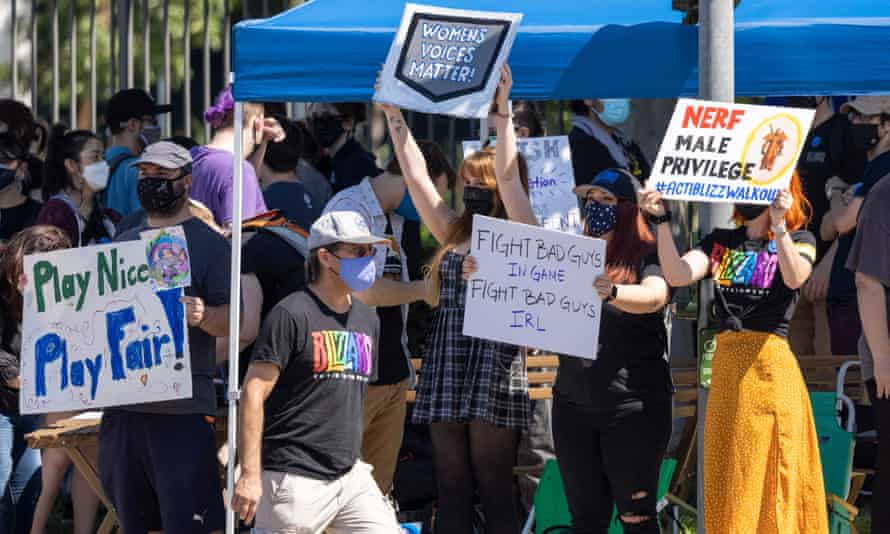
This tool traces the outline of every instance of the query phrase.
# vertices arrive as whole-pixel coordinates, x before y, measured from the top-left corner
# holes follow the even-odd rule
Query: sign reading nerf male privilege
[[[163,287],[152,277],[160,259],[150,239],[80,248],[26,256],[24,266],[28,282],[24,295],[22,338],[20,407],[23,413],[40,413],[86,409],[187,398],[192,396],[189,347],[181,286]]]
[[[532,207],[538,221],[545,228],[581,235],[580,211],[577,197],[573,191],[575,183],[571,159],[571,153],[567,135],[554,137],[522,138],[517,140],[518,151],[523,155],[528,167],[529,193]],[[481,149],[481,142],[475,141],[463,141],[462,146],[464,159]]]
[[[788,187],[815,112],[813,110],[723,103],[695,100],[679,99],[651,173],[649,186],[661,192],[665,198],[693,201],[770,204],[780,190]]]
[[[501,67],[509,53],[522,15],[511,13],[466,11],[418,5],[409,3],[405,7],[401,23],[382,71],[380,82],[373,100],[417,111],[471,118],[484,118],[487,114],[499,80]]]
[[[470,254],[477,260],[478,270],[467,283],[463,333],[470,336],[537,348],[592,359],[596,357],[602,303],[593,285],[597,276],[603,273],[605,264],[605,241],[483,216],[474,215]]]

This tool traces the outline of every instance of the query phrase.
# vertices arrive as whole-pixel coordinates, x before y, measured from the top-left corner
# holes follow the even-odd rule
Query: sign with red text
[[[192,382],[188,336],[181,287],[165,287],[153,277],[153,267],[157,262],[150,239],[64,250],[25,256],[24,270],[28,280],[24,292],[20,378],[20,410],[25,414],[87,410],[104,407],[192,398]],[[184,241],[174,257],[187,256]]]
[[[522,15],[513,13],[470,11],[441,8],[407,3],[400,26],[391,47],[380,77],[380,83],[372,100],[412,110],[468,118],[485,118],[497,87],[501,67],[509,54]]]
[[[467,283],[463,335],[553,351],[557,353],[592,359],[596,359],[602,302],[594,287],[594,280],[605,271],[606,241],[474,214],[470,253],[478,262],[478,270]]]
[[[699,100],[679,99],[656,159],[647,186],[661,192],[664,198],[691,201],[755,204],[770,204],[778,192],[788,187],[814,116],[815,110],[713,102]]]
[[[526,138],[517,138],[517,148],[527,162],[529,193],[532,208],[541,227],[581,235],[582,228],[578,198],[573,191],[575,184],[569,141],[567,136],[552,136],[550,137]],[[482,143],[477,140],[462,141],[463,155],[465,159],[482,148]]]

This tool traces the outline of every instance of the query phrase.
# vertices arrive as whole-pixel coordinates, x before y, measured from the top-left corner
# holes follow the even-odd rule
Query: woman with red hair
[[[623,169],[606,169],[595,176],[590,184],[578,186],[575,191],[584,201],[585,234],[607,241],[605,274],[596,279],[594,285],[603,301],[597,360],[561,356],[553,403],[553,433],[556,453],[572,518],[572,533],[598,533],[608,531],[616,504],[625,534],[658,534],[656,494],[660,466],[671,432],[671,385],[664,312],[671,295],[658,263],[654,239],[638,207],[635,177]]]
[[[704,523],[709,534],[734,533],[782,534],[796,532],[827,534],[828,527],[818,441],[806,385],[787,340],[788,325],[799,296],[799,288],[808,280],[815,257],[815,237],[805,229],[811,211],[795,172],[788,190],[779,191],[771,205],[735,205],[733,219],[739,226],[733,230],[716,229],[707,236],[694,249],[680,257],[669,228],[670,217],[657,191],[641,192],[641,206],[657,229],[658,252],[666,280],[674,287],[688,286],[710,275],[714,279],[717,317],[722,322],[722,332],[717,335],[710,391],[704,429]]]

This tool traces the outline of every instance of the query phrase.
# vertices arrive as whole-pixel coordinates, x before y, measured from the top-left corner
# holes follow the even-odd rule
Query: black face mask
[[[735,207],[744,220],[749,221],[755,219],[763,213],[769,207],[765,205],[739,204],[736,204]]]
[[[474,214],[486,215],[490,215],[494,208],[494,191],[490,189],[474,186],[464,186],[463,200],[466,210]]]
[[[17,175],[17,171],[9,168],[0,166],[0,190],[4,189],[15,183]]]
[[[186,175],[181,175],[176,178],[170,179],[154,176],[139,178],[137,182],[137,194],[141,204],[146,212],[164,215],[171,214],[178,210],[186,199],[186,189],[182,182]]]
[[[341,136],[345,131],[340,118],[323,116],[313,119],[312,124],[313,135],[321,147],[326,148],[331,147]]]
[[[851,129],[853,146],[858,153],[862,153],[866,152],[873,147],[879,142],[878,126],[874,124],[852,124]]]

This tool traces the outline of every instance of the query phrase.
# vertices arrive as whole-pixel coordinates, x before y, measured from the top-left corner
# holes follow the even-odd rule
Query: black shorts
[[[103,415],[99,438],[99,475],[104,489],[114,506],[124,532],[131,534],[140,534],[150,531],[162,530],[167,534],[201,534],[224,529],[225,515],[216,450],[214,428],[203,415],[182,415],[148,414],[118,411],[109,411]]]

